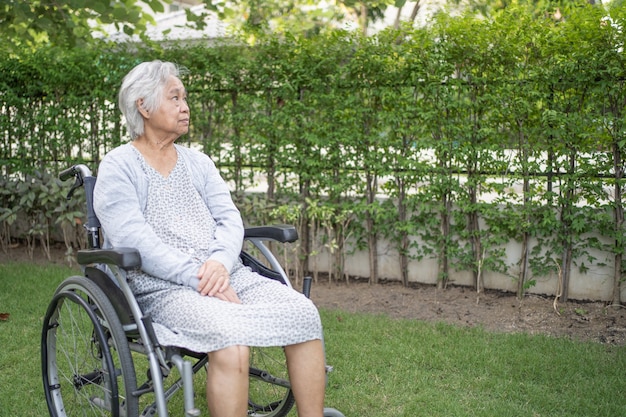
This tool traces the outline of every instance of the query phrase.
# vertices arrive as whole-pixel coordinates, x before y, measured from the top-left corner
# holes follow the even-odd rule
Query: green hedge
[[[570,270],[604,263],[615,266],[613,301],[619,303],[623,271],[624,231],[622,198],[625,137],[624,10],[615,9],[609,21],[607,12],[590,6],[558,23],[511,10],[492,21],[442,15],[427,28],[383,32],[371,38],[343,31],[315,38],[267,38],[250,47],[232,43],[181,45],[160,49],[102,46],[87,50],[66,51],[43,49],[17,57],[0,57],[0,158],[5,181],[23,181],[25,173],[55,172],[68,164],[85,161],[95,168],[104,153],[126,140],[115,102],[120,79],[135,63],[156,58],[173,61],[191,70],[183,79],[190,93],[192,132],[181,141],[210,153],[228,180],[249,223],[287,221],[300,225],[299,268],[310,271],[309,255],[324,251],[331,253],[334,277],[342,278],[344,262],[355,249],[369,249],[371,281],[378,281],[379,240],[391,241],[399,254],[403,281],[407,285],[409,260],[433,256],[438,260],[440,285],[445,286],[453,270],[473,271],[475,288],[482,290],[484,271],[499,271],[517,280],[520,297],[536,278],[557,271],[563,280],[562,298],[567,299]],[[520,241],[523,248],[512,265],[504,251],[509,241]],[[261,196],[245,193],[261,179],[267,180],[267,190]],[[3,228],[8,224],[15,201],[4,198]]]

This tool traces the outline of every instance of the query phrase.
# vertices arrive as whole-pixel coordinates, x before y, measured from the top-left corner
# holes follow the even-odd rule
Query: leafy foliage
[[[4,0],[0,6],[0,31],[5,39],[14,40],[3,47],[13,46],[16,52],[25,47],[35,47],[46,42],[61,47],[82,47],[93,42],[92,33],[96,30],[102,30],[104,25],[111,25],[127,34],[142,33],[146,28],[146,23],[154,23],[153,17],[140,6],[138,1],[78,0],[62,2],[51,0],[33,0],[26,2],[22,0]],[[164,10],[163,2],[159,0],[143,1],[155,12],[160,12]]]
[[[43,47],[16,57],[1,57],[0,156],[4,178],[11,179],[39,172],[55,172],[71,163],[86,162],[95,168],[104,153],[125,140],[122,122],[114,105],[121,77],[139,61],[158,58],[179,63],[190,70],[183,80],[190,93],[192,132],[180,141],[210,153],[232,186],[245,218],[260,222],[292,220],[300,226],[299,270],[312,270],[308,255],[322,253],[332,258],[333,278],[343,278],[343,264],[356,249],[369,249],[369,276],[377,280],[377,260],[392,252],[398,259],[403,282],[411,280],[411,261],[429,258],[437,259],[439,284],[445,287],[456,269],[471,272],[477,291],[482,290],[485,272],[496,271],[517,279],[520,297],[540,276],[563,274],[564,285],[571,267],[585,271],[592,265],[614,265],[614,301],[619,302],[624,243],[623,200],[624,110],[626,103],[623,45],[624,9],[612,8],[610,17],[593,7],[573,11],[565,22],[534,18],[519,9],[508,9],[492,21],[440,16],[430,28],[390,30],[369,38],[353,32],[336,31],[315,37],[263,36],[253,48],[233,43],[152,49],[148,46],[111,50],[103,46],[71,51]],[[4,226],[13,221],[15,200],[8,200],[1,218]],[[244,192],[257,188],[264,178],[263,197],[249,198]],[[522,241],[522,253],[512,253],[509,242]]]

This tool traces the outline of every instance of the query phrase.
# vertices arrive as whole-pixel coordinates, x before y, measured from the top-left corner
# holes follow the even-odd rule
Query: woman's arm
[[[163,243],[150,226],[145,220],[142,207],[145,203],[141,198],[142,193],[148,193],[143,171],[136,167],[132,158],[128,158],[123,152],[113,151],[104,158],[99,167],[94,194],[94,208],[102,226],[106,245],[116,247],[131,247],[136,249],[140,252],[142,261],[142,270],[151,275],[197,289],[199,280],[197,276],[200,265],[192,260],[190,256]]]
[[[229,189],[212,160],[207,155],[187,149],[191,159],[189,166],[195,187],[200,193],[216,223],[215,241],[212,242],[209,260],[214,260],[223,264],[227,271],[231,271],[239,257],[243,243],[244,228],[240,213],[233,201]]]

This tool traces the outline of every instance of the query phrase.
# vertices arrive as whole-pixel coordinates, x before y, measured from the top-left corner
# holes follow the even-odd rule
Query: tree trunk
[[[479,185],[477,180],[478,164],[478,152],[473,149],[468,156],[469,160],[467,166],[467,185],[469,200],[469,211],[467,215],[467,226],[469,234],[469,238],[472,250],[473,264],[471,268],[473,273],[473,280],[474,288],[479,295],[483,290],[482,274],[483,260],[483,250],[480,232],[477,199]]]
[[[476,206],[477,195],[476,186],[470,186],[470,203],[472,207],[468,215],[468,227],[470,235],[470,239],[474,261],[473,269],[474,283],[475,289],[479,295],[483,292],[482,270],[483,260],[483,251],[480,233],[480,228],[478,218],[478,214],[475,208]]]
[[[398,7],[398,8],[394,22],[393,27],[395,30],[399,29],[400,25],[401,18],[401,14],[403,7],[403,5],[402,5]]]
[[[234,173],[233,178],[235,185],[235,190],[240,192],[243,188],[242,167],[243,162],[243,158],[241,153],[240,142],[240,131],[236,122],[233,129],[233,151],[235,155],[234,165],[233,169]],[[232,107],[232,114],[234,119],[236,120],[238,108],[238,96],[237,91],[232,91],[231,97]]]
[[[415,20],[420,9],[421,9],[421,5],[419,0],[418,0],[414,6],[410,16],[410,20],[411,22],[415,22]]]
[[[300,247],[299,259],[300,263],[300,270],[304,274],[310,273],[309,257],[311,252],[311,225],[309,224],[308,209],[308,199],[310,195],[310,181],[308,180],[300,184],[300,192],[301,200],[303,204],[301,214],[302,219],[300,223],[299,237]]]
[[[401,15],[403,7],[406,3],[405,1],[405,3],[398,7],[398,8],[394,22],[393,26],[395,30],[399,29],[401,21]],[[413,22],[414,22],[421,7],[420,1],[418,0],[415,4],[412,10],[410,17],[408,21]]]
[[[443,208],[440,214],[441,240],[439,258],[439,271],[437,283],[437,289],[444,289],[447,285],[449,277],[449,263],[448,248],[450,237],[450,204],[448,192],[445,192],[442,198],[442,202]]]
[[[408,261],[409,239],[408,232],[405,227],[402,227],[399,249],[399,255],[400,269],[402,282],[405,287],[408,286]],[[398,219],[401,225],[405,225],[407,221],[406,194],[404,180],[398,179],[398,186],[399,193],[398,202]]]
[[[520,261],[520,270],[517,289],[517,297],[519,300],[523,299],[526,290],[525,285],[528,279],[529,245],[530,236],[525,227],[522,237],[522,243]],[[524,174],[523,187],[523,197],[524,221],[528,224],[530,221],[530,214],[528,213],[529,195],[529,191],[530,187],[527,172]],[[524,157],[527,158],[526,151]]]
[[[368,239],[369,255],[370,283],[378,284],[378,260],[377,239],[377,235],[375,229],[375,221],[373,216],[371,210],[366,210],[366,227]],[[375,195],[377,188],[377,177],[370,172],[367,172],[366,177],[367,197],[366,195],[368,207],[372,207],[375,202]]]
[[[370,283],[374,284],[378,283],[378,259],[377,244],[377,240],[376,236],[372,234],[368,237],[369,255],[370,281]]]
[[[520,149],[521,155],[523,182],[523,204],[524,220],[528,225],[530,222],[529,206],[530,196],[530,185],[528,168],[527,164],[528,158],[528,151],[525,145],[526,145],[524,135],[520,133]],[[524,297],[526,288],[525,287],[528,277],[528,252],[530,236],[525,225],[522,237],[522,244],[520,260],[520,271],[518,279],[517,293],[517,297],[520,301]],[[521,121],[518,126],[521,132]]]
[[[618,142],[614,140],[613,148],[615,180],[614,191],[615,196],[614,207],[614,220],[615,242],[614,275],[613,280],[612,303],[615,307],[621,305],[622,258],[623,245],[622,243],[623,239],[624,209],[622,203],[622,191],[621,186],[623,175],[622,160],[620,147]]]
[[[300,215],[301,218],[299,226],[299,250],[297,262],[300,262],[300,270],[304,276],[304,274],[309,274],[310,272],[309,254],[311,253],[311,225],[309,224],[308,209],[308,203],[310,195],[310,187],[311,181],[310,179],[302,180],[302,175],[305,171],[302,167],[299,171],[300,175],[299,188],[300,200],[302,203],[302,207]],[[298,99],[301,103],[304,98],[304,91],[301,87],[298,92]],[[305,142],[300,144],[301,152],[304,152],[310,149]],[[301,121],[298,117],[297,122],[300,131],[302,131]]]
[[[570,270],[572,254],[572,246],[570,242],[566,242],[563,252],[563,258],[561,267],[562,271],[561,293],[560,300],[566,302],[568,301],[568,291],[570,274]]]
[[[277,144],[277,140],[275,132],[267,132],[267,137],[269,141],[266,154],[268,157],[266,169],[267,187],[267,192],[266,192],[268,201],[273,202],[275,197],[276,181],[275,177],[276,175],[276,163],[275,159]],[[272,95],[268,90],[267,95],[267,110],[266,114],[269,120],[272,121],[273,111],[273,99]]]
[[[343,225],[338,223],[334,225],[335,233],[335,238],[337,245],[334,255],[334,274],[336,282],[339,282],[344,276],[345,269],[344,266],[344,251],[345,251],[343,235],[344,231],[343,229]],[[348,281],[346,278],[346,284]]]
[[[572,242],[572,213],[574,204],[573,200],[575,195],[573,180],[571,177],[575,172],[575,151],[571,151],[569,157],[569,163],[568,172],[569,178],[566,179],[565,196],[563,203],[561,214],[561,221],[563,225],[563,240],[562,273],[562,286],[561,301],[568,301],[569,282],[572,258],[573,245]]]
[[[368,21],[368,10],[367,6],[363,3],[361,3],[360,10],[360,24],[362,32],[363,35],[367,35]]]

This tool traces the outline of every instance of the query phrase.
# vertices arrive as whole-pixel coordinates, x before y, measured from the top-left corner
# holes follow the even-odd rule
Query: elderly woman
[[[300,417],[322,417],[325,373],[321,323],[316,307],[303,295],[275,281],[263,278],[244,266],[239,258],[243,240],[243,223],[226,185],[209,156],[174,143],[189,130],[190,114],[185,87],[179,78],[179,71],[173,63],[154,61],[139,64],[124,78],[118,100],[133,142],[119,146],[106,155],[100,164],[94,196],[94,206],[104,232],[105,246],[134,247],[141,252],[142,268],[128,273],[129,282],[144,312],[152,316],[158,339],[162,345],[179,346],[198,352],[208,352],[207,398],[211,417],[247,415],[249,346],[285,346],[288,370]]]

